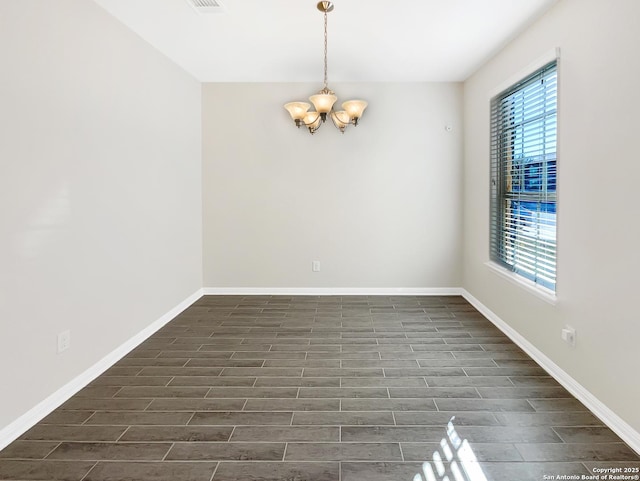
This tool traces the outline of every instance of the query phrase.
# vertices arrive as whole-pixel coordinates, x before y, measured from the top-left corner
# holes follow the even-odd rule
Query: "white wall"
[[[640,3],[636,0],[563,0],[468,80],[464,88],[465,142],[464,287],[618,415],[636,431],[640,433],[640,358],[637,353],[640,330],[637,301],[640,268],[638,206],[634,199],[640,177],[637,141],[639,127],[640,91],[637,86],[640,69],[638,19],[640,15]],[[562,48],[559,71],[558,248],[557,305],[553,306],[495,274],[484,264],[489,257],[489,93],[554,46]],[[561,341],[560,332],[565,323],[577,328],[577,346],[573,350]]]
[[[199,289],[201,285],[201,85],[159,54],[95,4],[85,0],[0,1],[0,229],[0,366],[2,382],[0,401],[0,430]],[[70,328],[72,340],[71,350],[56,355],[56,334]]]
[[[462,152],[461,118],[462,98],[461,84],[410,83],[404,84],[375,83],[331,85],[341,102],[350,98],[364,98],[370,102],[360,125],[340,134],[329,121],[313,137],[304,129],[297,130],[282,104],[306,98],[320,89],[317,84],[255,84],[205,84],[203,88],[203,146],[204,286],[211,288],[245,288],[249,287],[316,288],[419,288],[458,287],[461,283],[461,174]],[[312,260],[321,261],[321,272],[311,272]],[[454,127],[451,132],[445,131],[445,124]]]

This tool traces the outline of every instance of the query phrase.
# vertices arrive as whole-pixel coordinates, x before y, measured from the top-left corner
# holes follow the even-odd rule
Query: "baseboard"
[[[640,454],[640,434],[590,392],[533,345],[475,297],[463,288],[462,290],[463,297],[496,326],[574,396],[580,401],[634,450]]]
[[[322,296],[337,295],[389,295],[408,296],[412,295],[433,296],[462,295],[462,289],[453,287],[437,288],[321,288],[317,287],[299,288],[250,287],[228,288],[211,287],[203,289],[203,295],[318,295]]]
[[[0,430],[0,451],[45,417],[122,358],[141,343],[191,305],[203,295],[204,290],[200,289],[151,324],[138,333],[94,364],[78,376],[66,384],[7,426]]]

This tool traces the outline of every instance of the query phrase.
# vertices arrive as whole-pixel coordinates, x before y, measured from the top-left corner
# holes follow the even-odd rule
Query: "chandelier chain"
[[[324,89],[328,89],[328,62],[327,57],[328,45],[327,22],[327,13],[325,10],[324,15]]]

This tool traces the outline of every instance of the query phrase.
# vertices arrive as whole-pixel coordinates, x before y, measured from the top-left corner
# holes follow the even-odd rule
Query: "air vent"
[[[196,12],[203,14],[218,13],[224,12],[225,10],[224,6],[220,0],[186,0]]]

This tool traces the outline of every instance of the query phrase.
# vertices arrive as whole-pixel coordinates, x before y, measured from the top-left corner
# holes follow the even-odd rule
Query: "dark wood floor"
[[[24,435],[0,453],[0,480],[122,481],[126,480],[213,481],[543,481],[545,475],[592,475],[595,468],[640,468],[640,458],[581,404],[461,297],[364,297],[205,296]]]

